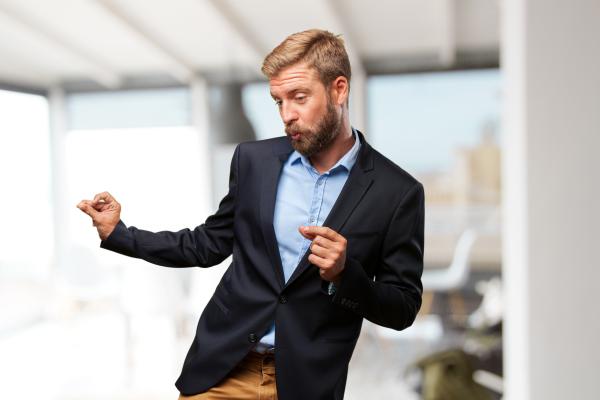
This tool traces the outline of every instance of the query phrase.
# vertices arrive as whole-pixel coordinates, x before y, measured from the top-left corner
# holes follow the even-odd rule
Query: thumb
[[[82,201],[77,206],[78,208],[87,214],[93,219],[95,220],[99,214],[99,212],[94,209],[89,203],[90,202]]]

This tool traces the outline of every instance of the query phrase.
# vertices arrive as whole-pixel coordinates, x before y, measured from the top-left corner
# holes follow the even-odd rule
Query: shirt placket
[[[319,225],[319,216],[323,202],[325,186],[326,181],[329,174],[325,173],[320,175],[314,170],[311,174],[312,177],[316,176],[316,178],[313,189],[313,194],[309,211],[307,225]],[[302,248],[299,254],[298,264],[309,247],[311,242],[309,239],[304,238]]]

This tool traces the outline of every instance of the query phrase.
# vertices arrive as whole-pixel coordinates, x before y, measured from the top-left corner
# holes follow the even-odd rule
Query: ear
[[[332,98],[333,103],[339,105],[345,105],[348,97],[349,89],[347,78],[343,76],[338,76],[331,84],[331,92]]]

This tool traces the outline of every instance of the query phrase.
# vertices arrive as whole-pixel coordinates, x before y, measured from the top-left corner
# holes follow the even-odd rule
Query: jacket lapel
[[[372,150],[361,132],[357,130],[361,145],[356,163],[352,169],[337,199],[323,224],[325,226],[330,228],[339,233],[347,220],[353,211],[360,202],[373,182],[373,178],[370,173],[373,168]],[[285,286],[288,286],[308,269],[310,265],[308,258],[310,251],[310,247],[304,254],[299,264],[294,271]]]
[[[261,229],[264,237],[267,250],[272,265],[274,266],[278,284],[280,289],[284,287],[285,281],[283,273],[283,268],[278,246],[277,240],[273,225],[274,210],[279,178],[286,159],[293,150],[288,138],[284,137],[279,140],[275,141],[272,148],[273,154],[265,159],[262,170],[263,174],[261,187],[260,214]]]
[[[271,263],[274,267],[277,280],[281,289],[288,286],[309,268],[308,256],[310,253],[310,249],[305,252],[300,262],[286,284],[285,280],[277,240],[273,225],[274,210],[276,199],[278,183],[283,166],[289,155],[293,150],[288,138],[284,137],[274,142],[273,147],[273,156],[264,160],[263,175],[261,187],[260,213],[261,229],[264,237],[267,250]],[[363,134],[357,130],[361,145],[356,163],[351,170],[347,180],[323,225],[329,227],[339,233],[346,222],[369,188],[373,180],[370,172],[373,168],[372,149],[365,139]]]

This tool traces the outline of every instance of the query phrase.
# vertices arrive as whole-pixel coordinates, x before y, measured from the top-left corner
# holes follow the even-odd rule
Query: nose
[[[288,104],[290,103],[283,102],[281,106],[280,113],[282,119],[285,125],[288,125],[298,119],[298,114],[296,110],[294,109],[293,105]]]

